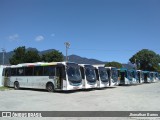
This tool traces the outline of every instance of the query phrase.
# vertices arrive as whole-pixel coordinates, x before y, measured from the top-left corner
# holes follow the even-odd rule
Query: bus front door
[[[56,78],[57,76],[56,86],[54,86],[58,89],[62,89],[63,85],[63,76],[62,78],[63,74],[63,67],[59,66],[61,67],[57,67],[56,70]]]

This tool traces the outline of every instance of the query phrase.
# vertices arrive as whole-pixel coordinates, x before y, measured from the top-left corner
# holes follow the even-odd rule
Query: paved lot
[[[0,111],[160,111],[160,82],[157,83],[145,84],[130,86],[120,86],[114,87],[98,90],[93,90],[69,92],[65,92],[48,93],[47,91],[37,90],[24,89],[22,90],[12,90],[0,91]],[[71,118],[67,118],[65,119],[69,119]],[[113,119],[117,119],[119,118],[115,118]]]

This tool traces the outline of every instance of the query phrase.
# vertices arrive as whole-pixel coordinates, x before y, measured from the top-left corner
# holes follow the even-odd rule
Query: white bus
[[[102,88],[110,86],[109,85],[109,80],[107,70],[106,68],[99,65],[93,65],[96,69],[97,83],[97,88]]]
[[[82,89],[82,80],[80,72],[80,68],[77,63],[56,62],[53,62],[49,63],[27,63],[15,65],[8,67],[5,68],[4,77],[5,75],[5,81],[6,85],[10,87],[14,87],[15,89],[24,88],[46,89],[50,92],[52,92],[56,90],[67,90]]]
[[[139,83],[137,71],[135,69],[132,69],[128,70],[128,71],[130,75],[131,79],[132,82],[130,83],[135,84]]]
[[[156,76],[156,72],[151,71],[150,74],[151,83],[152,82],[156,82],[157,81]]]
[[[144,82],[147,83],[152,82],[151,77],[150,71],[143,71],[144,77]]]
[[[109,86],[114,86],[119,85],[118,78],[118,73],[117,68],[113,67],[104,67],[108,70],[107,71],[109,78]]]
[[[137,74],[139,83],[144,83],[144,75],[142,70],[137,70]]]
[[[119,69],[118,70],[119,84],[120,85],[127,85],[132,84],[132,79],[130,70],[129,72],[128,69],[124,68],[121,68]]]
[[[79,64],[81,72],[82,78],[83,87],[84,89],[91,88],[96,88],[97,86],[97,79],[95,71],[95,69],[92,65],[86,64]]]

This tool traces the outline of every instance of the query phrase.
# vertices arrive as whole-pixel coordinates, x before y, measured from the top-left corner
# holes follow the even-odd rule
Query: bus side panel
[[[31,86],[33,87],[31,88],[42,89],[46,89],[46,86],[48,82],[51,82],[54,86],[56,90],[56,85],[55,81],[56,83],[55,78],[54,76],[36,76],[34,77],[28,77],[28,87]]]
[[[40,76],[36,76],[34,77],[28,77],[27,79],[28,83],[28,87],[31,86],[33,88],[45,89],[46,88],[46,84],[48,80],[46,77]]]
[[[14,77],[8,77],[10,78],[6,79],[7,81],[6,82],[7,86],[12,87],[14,87],[14,83],[17,82],[19,83],[19,87],[22,88],[27,88],[25,87],[29,88],[33,88],[32,87],[28,87],[28,82],[26,77],[18,77],[20,76],[16,77],[12,76]]]
[[[7,86],[12,87],[14,87],[14,82],[16,81],[16,77],[9,77],[8,81],[7,82]]]
[[[67,90],[67,81],[65,80],[63,80],[63,86],[62,90]]]
[[[19,83],[19,87],[27,87],[28,85],[27,79],[28,78],[24,77],[18,76],[20,77],[13,77],[15,78],[14,81],[18,81]],[[14,83],[13,82],[13,84],[14,84]]]

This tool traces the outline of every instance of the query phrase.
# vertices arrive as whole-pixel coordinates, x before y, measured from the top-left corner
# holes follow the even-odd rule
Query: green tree
[[[60,62],[64,60],[64,56],[63,56],[62,52],[60,52],[56,50],[55,50],[51,52],[49,52],[47,53],[42,55],[42,61],[47,62]]]
[[[38,55],[38,51],[34,50],[30,50],[25,53],[25,57],[24,61],[25,63],[29,63],[40,62],[41,60],[41,58],[39,54]]]
[[[10,64],[15,65],[21,63],[23,63],[25,58],[25,53],[26,51],[25,46],[21,46],[23,47],[19,47],[15,49],[14,48],[14,53],[12,57],[9,59]]]
[[[38,53],[38,51],[33,50],[29,50],[27,51],[25,47],[26,46],[21,46],[23,47],[19,47],[15,49],[14,48],[14,53],[12,57],[9,59],[10,63],[10,64],[15,65],[21,63],[30,63],[37,62],[41,61],[41,59]]]
[[[145,70],[154,71],[159,71],[159,67],[158,63],[160,63],[160,56],[153,51],[146,49],[142,49],[142,50],[138,52],[129,59],[130,62],[137,65],[137,69]]]
[[[109,62],[105,64],[105,67],[112,67],[121,68],[122,66],[122,64],[118,62],[112,61],[114,62]]]

